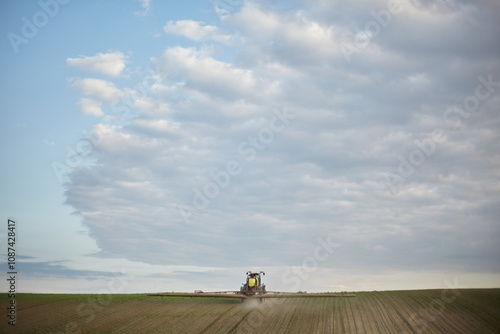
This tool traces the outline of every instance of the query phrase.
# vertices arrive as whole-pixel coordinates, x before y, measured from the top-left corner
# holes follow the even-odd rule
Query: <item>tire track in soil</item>
[[[421,293],[420,295],[410,294],[409,297],[409,301],[415,305],[415,312],[412,314],[420,315],[424,321],[419,323],[425,325],[423,328],[416,331],[418,334],[423,333],[427,334],[428,333],[432,334],[435,333],[445,333],[449,332],[442,328],[436,323],[435,319],[431,319],[427,309],[432,301],[433,300],[431,296],[425,295]]]
[[[192,321],[192,315],[199,313],[204,314],[208,314],[214,311],[214,307],[220,308],[227,305],[216,303],[210,304],[191,302],[179,302],[174,300],[170,303],[168,302],[149,304],[148,310],[152,306],[153,312],[142,309],[142,313],[136,315],[135,320],[124,323],[123,326],[117,328],[116,333],[121,333],[133,323],[138,323],[142,326],[132,326],[132,328],[141,328],[141,333],[170,333],[175,332],[180,328],[188,328],[191,332],[195,331],[193,327],[205,325],[203,323],[199,324],[206,317],[196,317],[196,321]],[[186,322],[190,322],[190,325],[185,325]]]
[[[344,303],[346,306],[347,315],[348,321],[349,326],[346,332],[349,333],[358,333],[357,328],[357,323],[355,319],[352,302],[354,300],[350,298],[344,298]]]
[[[128,328],[129,328],[130,324],[135,322],[139,319],[145,318],[145,315],[157,309],[157,306],[153,304],[146,305],[142,302],[138,301],[127,301],[105,306],[100,312],[96,312],[95,317],[91,322],[84,324],[80,326],[83,333],[91,330],[97,332],[105,332],[112,329],[112,332],[122,332]],[[142,329],[145,325],[143,322]]]
[[[296,299],[291,299],[290,302],[295,306],[295,310],[293,316],[292,321],[289,325],[288,330],[287,328],[287,333],[307,333],[308,328],[305,328],[306,324],[306,320],[308,316],[308,312],[307,305],[304,305],[306,301],[303,299],[300,298]]]
[[[384,302],[384,297],[382,296],[384,295],[379,292],[375,292],[374,298],[375,298],[377,305],[377,307],[380,313],[385,320],[386,322],[387,333],[400,333],[400,329],[397,321],[398,317],[398,316],[395,312],[390,310],[390,308],[387,308]]]
[[[70,322],[78,322],[81,318],[76,311],[80,304],[82,304],[83,300],[81,295],[46,295],[33,297],[27,294],[20,294],[18,298],[18,304],[16,329],[21,332],[30,331],[36,332],[42,330],[47,332],[54,331],[56,332],[63,331],[66,324]],[[58,323],[54,323],[54,314],[58,314]],[[23,321],[28,318],[30,321]]]
[[[124,300],[114,299],[101,310],[95,312],[95,317],[90,321],[90,314],[76,311],[77,307],[86,301],[63,298],[58,303],[43,299],[26,300],[24,309],[19,309],[19,319],[24,321],[15,327],[24,333],[36,333],[61,332],[69,321],[76,322],[81,332],[104,333],[181,333],[232,333],[240,331],[244,333],[314,333],[395,333],[406,334],[461,333],[497,333],[500,316],[500,291],[463,291],[456,299],[443,299],[442,290],[359,292],[357,299],[331,298],[310,298],[306,300],[295,299],[271,308],[256,308],[249,311],[231,303],[185,301],[175,300],[164,301],[137,299]],[[258,315],[266,314],[258,324],[258,331],[247,325],[257,316],[256,312],[262,312]],[[81,311],[92,310],[91,306],[86,305]],[[450,298],[455,295],[448,291],[446,296]],[[1,325],[0,332],[4,332]]]
[[[348,313],[349,311],[347,307],[345,299],[342,298],[339,302],[340,306],[342,310],[342,326],[343,330],[342,333],[349,333],[350,331],[349,315]]]
[[[162,308],[157,311],[156,317],[152,319],[149,323],[149,327],[146,332],[146,328],[143,328],[143,333],[173,333],[175,329],[182,328],[182,324],[188,320],[189,313],[193,308],[193,306],[187,305],[182,305],[182,307],[175,305],[166,305]],[[138,322],[142,321],[138,318]]]
[[[323,305],[325,301],[324,298],[322,301],[319,297],[318,299],[314,299],[314,313],[313,311],[314,316],[313,320],[311,322],[311,333],[323,333],[324,331],[322,327],[322,320],[324,315],[323,312],[324,305]]]
[[[320,307],[319,303],[319,300],[315,298],[309,298],[308,302],[307,303],[308,307],[307,307],[309,314],[308,321],[309,319],[308,333],[315,333],[318,329],[318,324],[320,313],[318,308]]]
[[[226,304],[215,303],[211,304],[198,304],[200,303],[193,305],[193,312],[194,317],[190,318],[191,317],[186,317],[183,319],[183,323],[186,322],[189,324],[188,327],[192,333],[197,333],[205,327],[207,322],[211,322],[213,318],[219,316],[213,313],[217,313],[219,309],[223,309],[230,306]],[[176,326],[175,329],[179,329]]]
[[[279,314],[274,314],[269,317],[275,320],[271,324],[267,324],[268,328],[267,333],[284,333],[288,325],[291,315],[293,314],[292,309],[292,305],[289,303],[285,303],[282,299],[280,304],[274,306],[271,312],[276,312],[278,307]]]
[[[453,329],[455,326],[454,321],[444,314],[446,311],[446,305],[444,305],[444,308],[436,314],[433,314],[434,307],[432,305],[433,301],[441,300],[436,296],[432,295],[435,291],[426,293],[427,301],[425,309],[424,307],[425,314],[429,315],[428,323],[432,323],[432,326],[440,333],[458,333]],[[458,332],[462,332],[460,329]]]
[[[140,329],[144,332],[152,332],[157,333],[158,331],[162,332],[174,328],[185,321],[186,315],[193,309],[193,305],[186,303],[163,303],[161,304],[150,304],[141,306],[141,316],[136,316],[137,319],[125,322],[116,332],[119,333],[120,331],[129,327],[131,323],[141,323]],[[155,310],[152,312],[149,310]]]
[[[370,322],[370,326],[372,334],[373,333],[378,333],[381,331],[378,329],[382,327],[382,323],[380,319],[375,312],[373,303],[369,297],[370,292],[366,292],[365,294],[364,292],[364,298],[365,300],[363,304],[365,305],[365,309],[369,310],[370,315],[374,322]]]
[[[306,304],[306,308],[308,312],[308,322],[306,323],[307,327],[307,333],[314,333],[317,315],[316,311],[317,305],[317,301],[313,298],[308,298],[311,300],[308,300]]]
[[[395,296],[391,293],[388,292],[383,295],[388,305],[390,305],[395,312],[400,318],[402,322],[407,328],[404,330],[399,329],[397,333],[405,334],[409,331],[414,334],[418,334],[413,328],[409,322],[410,316],[408,315],[403,315],[403,312],[406,313],[410,310],[409,309],[403,298],[400,296]],[[401,306],[400,308],[396,307],[396,304],[400,304]],[[406,304],[406,305],[401,305],[401,304]]]
[[[373,309],[367,296],[368,292],[363,292],[362,295],[363,300],[360,301],[361,306],[362,304],[363,313],[365,320],[363,323],[364,329],[366,333],[373,334],[378,334],[378,329],[377,331],[379,321],[377,316],[373,311]]]
[[[177,322],[183,321],[180,316],[184,310],[189,310],[189,308],[183,305],[180,305],[184,307],[177,308],[173,305],[165,304],[154,305],[154,307],[154,312],[146,312],[145,308],[141,314],[133,318],[136,318],[120,327],[116,332],[118,333],[122,330],[128,328],[141,328],[141,333],[162,333],[171,329],[177,323],[173,319],[179,320]]]
[[[336,322],[336,326],[334,326],[334,332],[346,333],[345,332],[343,316],[344,311],[342,306],[342,302],[343,298],[336,298],[335,301],[334,323],[335,324]]]
[[[321,310],[321,315],[319,321],[319,328],[318,333],[330,333],[331,331],[329,328],[328,324],[329,314],[328,309],[330,304],[330,300],[334,298],[324,298],[326,299],[321,302],[323,302]]]
[[[235,331],[250,314],[253,310],[250,310],[238,321],[237,322],[228,332],[229,333],[235,333]]]
[[[440,297],[434,297],[430,296],[432,299],[427,306],[427,310],[431,310],[431,313],[433,317],[432,321],[434,322],[436,327],[440,332],[449,333],[458,333],[454,329],[456,325],[455,321],[449,316],[450,311],[443,302],[444,307],[440,310],[436,312],[437,308],[436,308],[431,304],[436,301],[440,301]],[[462,330],[457,331],[462,333]]]
[[[452,302],[446,305],[448,309],[448,313],[452,313],[454,319],[454,328],[457,328],[459,330],[456,332],[463,332],[472,333],[476,331],[481,325],[480,321],[476,318],[471,317],[469,314],[465,314],[463,310],[470,306],[465,300],[459,299],[457,298]]]
[[[271,300],[266,302],[262,303],[253,306],[251,314],[245,319],[245,323],[240,325],[238,328],[238,333],[264,333],[265,331],[273,333],[270,329],[272,327],[276,327],[281,320],[279,320],[282,315],[283,311],[280,307],[280,305],[276,305]]]
[[[224,317],[225,317],[227,313],[229,313],[235,309],[238,306],[234,305],[233,306],[225,311],[221,314],[206,327],[199,332],[200,334],[207,333],[210,328],[211,328],[219,321]]]
[[[365,328],[360,306],[362,302],[357,297],[355,298],[348,298],[347,302],[349,303],[349,306],[351,310],[351,314],[353,318],[354,326],[355,333],[367,333],[366,329]]]
[[[409,315],[416,315],[420,314],[421,311],[425,309],[425,302],[421,301],[418,297],[410,293],[407,297],[406,302],[410,310],[410,306],[414,306],[411,309],[411,314]],[[422,334],[427,329],[428,325],[428,319],[423,322],[421,321],[417,323],[418,327],[412,326],[416,332],[418,334]]]
[[[488,322],[483,317],[481,322],[476,312],[471,313],[469,312],[464,312],[464,310],[470,310],[471,307],[477,310],[480,309],[475,307],[476,300],[463,298],[460,296],[453,301],[445,304],[442,300],[442,295],[441,298],[435,297],[432,301],[440,300],[444,307],[440,310],[438,314],[434,315],[435,319],[433,320],[439,326],[440,323],[447,330],[454,333],[463,332],[497,333],[494,328],[489,328],[484,324]],[[428,309],[432,308],[430,304]],[[457,306],[461,304],[461,308]]]
[[[390,324],[390,333],[400,333],[403,329],[402,322],[398,319],[404,319],[403,323],[407,320],[401,317],[397,310],[393,307],[391,303],[388,303],[388,301],[385,297],[386,294],[390,293],[390,290],[383,293],[378,292],[375,292],[375,297],[378,303],[379,308],[380,312],[386,316],[388,320],[387,324]],[[386,303],[389,305],[386,307]]]
[[[436,323],[436,327],[438,327],[442,332],[459,333],[464,332],[464,327],[463,329],[460,319],[463,318],[459,316],[455,316],[455,314],[447,305],[443,303],[443,307],[438,313],[433,315],[434,319],[432,321]],[[434,309],[430,303],[427,309]],[[477,331],[477,328],[474,328],[474,330],[469,332]],[[434,301],[439,299],[433,299]],[[485,334],[484,332],[481,333]]]
[[[376,328],[377,333],[392,333],[390,323],[391,325],[391,321],[386,313],[382,311],[384,309],[380,307],[380,305],[378,301],[378,296],[376,295],[376,291],[367,294],[368,299],[370,302],[370,306],[376,318],[380,320],[381,321],[377,321],[377,330]]]
[[[476,312],[472,315],[470,320],[475,322],[479,325],[480,323],[484,327],[491,331],[492,330],[500,328],[500,314],[496,313],[492,313],[491,306],[489,307],[479,300],[478,295],[479,294],[483,293],[487,294],[491,292],[488,291],[484,292],[481,290],[473,291],[469,290],[467,291],[463,291],[463,296],[458,297],[457,299],[461,300],[468,310],[472,307]],[[484,326],[488,323],[488,327]],[[474,328],[477,330],[477,327]],[[480,297],[484,298],[483,296]]]
[[[471,306],[474,307],[473,302],[469,298],[465,299],[462,295],[449,304],[449,311],[454,313],[456,321],[455,326],[456,328],[459,322],[461,326],[461,331],[471,333],[475,331],[484,326],[484,322],[481,322],[482,318],[475,314],[465,313],[464,310],[470,309]],[[500,328],[500,326],[491,326],[491,327],[483,329],[483,331],[489,330],[488,334],[489,333],[495,333],[495,328]],[[496,319],[500,319],[500,314],[496,315]]]
[[[326,298],[326,300],[324,304],[323,313],[323,333],[328,333],[333,332],[333,326],[334,325],[330,326],[331,313],[334,311],[330,311],[331,306],[333,302],[331,298]]]
[[[300,333],[304,324],[303,318],[307,316],[304,311],[303,300],[301,299],[290,299],[289,302],[290,303],[294,306],[294,311],[291,319],[287,327],[286,333]]]
[[[285,328],[284,334],[285,333],[289,333],[289,330],[290,332],[292,328],[291,328],[293,320],[294,320],[295,314],[297,311],[297,307],[295,307],[293,311],[286,327]]]
[[[324,319],[326,315],[324,311],[325,307],[328,298],[323,298],[323,300],[319,299],[318,298],[316,311],[317,313],[317,318],[315,323],[316,327],[315,332],[318,333],[325,333],[326,331],[325,327],[324,326]]]

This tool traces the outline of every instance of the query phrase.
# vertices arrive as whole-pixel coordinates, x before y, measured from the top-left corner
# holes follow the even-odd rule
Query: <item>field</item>
[[[464,290],[436,290],[357,292],[355,298],[320,298],[268,299],[261,303],[256,300],[241,302],[237,299],[165,297],[149,297],[144,294],[120,295],[82,295],[20,294],[16,296],[16,327],[8,325],[6,316],[9,300],[4,292],[0,298],[4,316],[0,324],[0,333],[217,333],[500,333],[500,289],[468,289]]]

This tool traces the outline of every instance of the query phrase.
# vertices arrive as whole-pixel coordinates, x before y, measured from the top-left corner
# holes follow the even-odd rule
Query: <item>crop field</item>
[[[8,325],[7,308],[9,301],[5,292],[0,297],[3,313],[0,329],[1,333],[189,333],[500,333],[500,289],[462,289],[458,290],[432,290],[365,292],[357,292],[355,298],[322,298],[268,299],[263,301],[214,298],[152,297],[143,294],[100,295],[64,294],[17,294],[16,327]]]

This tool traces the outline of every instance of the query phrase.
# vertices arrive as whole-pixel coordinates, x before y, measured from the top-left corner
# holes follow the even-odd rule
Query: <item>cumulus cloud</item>
[[[124,54],[118,51],[117,52],[107,53],[98,53],[97,55],[89,57],[90,56],[81,56],[78,58],[67,58],[66,61],[69,66],[82,70],[94,72],[110,76],[119,76],[124,69],[126,65],[125,64],[126,58]]]
[[[267,56],[275,56],[283,62],[290,63],[333,60],[342,55],[339,45],[343,37],[343,29],[334,22],[318,22],[304,11],[300,11],[283,14],[268,10],[255,4],[249,4],[231,17],[230,21],[240,26],[248,40],[250,55],[256,60],[261,58],[256,55],[261,51]],[[283,57],[286,52],[287,56]]]
[[[236,44],[239,40],[238,36],[234,36],[225,32],[221,29],[213,25],[207,25],[203,22],[190,20],[181,20],[175,22],[169,20],[163,29],[168,34],[174,34],[183,36],[196,41],[203,41],[210,40],[225,44]]]
[[[102,103],[99,101],[94,100],[90,98],[81,98],[77,104],[78,107],[80,111],[84,114],[91,115],[99,117],[103,115],[104,114],[101,108]]]
[[[251,96],[262,96],[279,94],[279,81],[275,80],[269,80],[265,77],[257,78],[253,71],[249,69],[237,67],[237,66],[216,60],[204,51],[195,48],[173,47],[166,50],[162,57],[154,58],[153,61],[158,69],[176,76],[180,79],[185,81],[185,88],[195,89],[201,93],[207,93],[227,99],[236,99]]]
[[[76,79],[73,83],[73,87],[81,91],[85,95],[94,100],[92,101],[100,101],[105,103],[110,104],[120,99],[124,95],[119,89],[118,90],[112,82],[99,79],[91,78],[84,78],[82,79]],[[82,103],[89,104],[89,100],[87,99]]]
[[[457,6],[442,22],[426,16],[424,5],[400,14],[348,63],[339,46],[352,40],[354,30],[372,20],[373,2],[361,2],[355,6],[343,2],[305,1],[315,5],[297,10],[248,3],[225,20],[235,25],[244,38],[231,61],[196,47],[168,46],[163,54],[151,55],[154,68],[166,79],[149,87],[133,103],[143,113],[126,125],[98,124],[95,130],[103,134],[103,142],[92,151],[99,165],[74,171],[66,194],[68,203],[77,209],[101,249],[100,256],[121,258],[158,264],[185,264],[217,267],[301,265],[318,244],[317,237],[330,235],[339,248],[321,266],[338,269],[368,268],[366,273],[378,271],[438,270],[500,272],[499,228],[498,147],[500,60],[489,44],[500,27],[484,7]],[[84,94],[89,107],[94,102],[110,103],[125,94],[110,82],[96,79],[78,79],[72,84]],[[167,22],[166,30],[201,42],[222,33],[220,28],[193,21]],[[426,18],[436,29],[423,39],[414,31]],[[446,114],[448,106],[467,103],[470,110],[478,101],[474,112],[464,108]],[[467,43],[448,34],[453,27],[463,32]],[[351,15],[354,24],[337,13],[341,8]],[[478,20],[491,29],[485,36]],[[396,175],[396,184],[389,183],[387,175]],[[478,47],[471,52],[468,42]],[[485,95],[474,100],[477,91]],[[383,10],[387,2],[377,2]],[[440,43],[452,49],[453,56]]]

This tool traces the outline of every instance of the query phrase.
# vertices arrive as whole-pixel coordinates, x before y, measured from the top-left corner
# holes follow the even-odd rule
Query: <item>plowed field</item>
[[[144,294],[124,295],[67,295],[23,294],[17,295],[16,327],[8,325],[7,310],[8,303],[7,294],[3,293],[0,297],[3,313],[0,328],[0,333],[217,333],[500,333],[500,289],[469,289],[465,290],[437,290],[357,292],[355,298],[320,298],[268,299],[261,303],[256,300],[239,301],[231,299],[211,298],[149,297]]]

